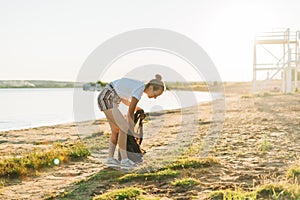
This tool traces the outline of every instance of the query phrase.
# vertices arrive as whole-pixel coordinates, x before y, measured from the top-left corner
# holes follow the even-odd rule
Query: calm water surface
[[[70,122],[74,122],[73,103],[74,88],[32,89],[25,89],[0,89],[0,131],[21,129],[26,128],[60,124]],[[209,93],[203,92],[177,91],[168,91],[156,99],[149,99],[145,96],[142,97],[138,105],[138,106],[143,108],[146,112],[162,110],[167,110],[190,106],[194,105],[198,102],[210,101],[212,99]],[[93,95],[94,101],[94,111],[93,116],[84,116],[80,119],[76,119],[76,121],[92,120],[105,117],[99,110],[96,101],[99,92],[83,91],[79,87],[77,90],[84,95]],[[123,112],[126,112],[126,107],[122,105],[120,107]]]

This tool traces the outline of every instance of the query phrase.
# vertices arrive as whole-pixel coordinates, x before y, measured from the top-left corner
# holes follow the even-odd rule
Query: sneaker
[[[120,162],[117,160],[111,157],[107,159],[106,164],[108,167],[119,168],[120,166]]]
[[[132,170],[136,168],[137,166],[134,162],[127,158],[122,160],[121,161],[121,165],[120,163],[121,170]]]

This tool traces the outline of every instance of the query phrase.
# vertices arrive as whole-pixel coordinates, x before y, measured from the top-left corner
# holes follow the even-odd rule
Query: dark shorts
[[[100,93],[98,97],[98,105],[100,110],[103,111],[111,109],[118,106],[118,105],[121,101],[121,99],[117,94],[111,84],[107,84],[104,88]]]

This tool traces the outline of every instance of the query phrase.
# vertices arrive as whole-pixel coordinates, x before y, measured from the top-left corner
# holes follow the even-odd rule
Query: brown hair
[[[158,74],[156,74],[155,77],[155,79],[150,80],[146,85],[145,87],[148,88],[149,86],[153,86],[153,90],[155,91],[159,89],[162,89],[162,91],[165,91],[165,85],[163,81],[162,80],[162,76]]]

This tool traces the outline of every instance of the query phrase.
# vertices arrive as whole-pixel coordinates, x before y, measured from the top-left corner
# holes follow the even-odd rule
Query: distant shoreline
[[[68,82],[60,81],[39,80],[38,80],[0,80],[0,89],[19,88],[74,88],[74,87],[78,88],[82,87],[83,83]]]
[[[72,82],[62,81],[39,80],[0,80],[0,89],[4,89],[23,88],[83,88],[83,87],[85,83]],[[179,82],[166,82],[167,89],[184,90],[206,91],[208,91],[208,88],[206,84],[207,83],[199,82],[183,83]]]
[[[0,91],[2,89],[40,89],[45,88],[43,89],[48,89],[55,88],[53,89],[58,88],[58,89],[61,88],[74,88],[74,86],[70,87],[72,86],[63,86],[61,87],[57,86],[41,87],[28,87],[24,86],[26,87],[20,86],[21,87],[17,86],[15,87],[13,86],[11,87],[0,87]],[[79,88],[81,87],[77,87],[75,88]]]

